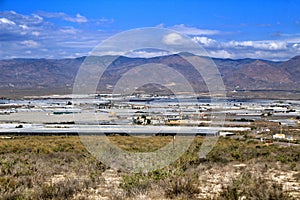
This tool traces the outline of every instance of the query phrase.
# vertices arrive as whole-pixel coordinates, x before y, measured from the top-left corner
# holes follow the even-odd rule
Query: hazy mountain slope
[[[15,93],[26,95],[29,93],[43,94],[60,93],[72,93],[72,86],[78,70],[85,57],[73,59],[18,59],[4,60],[0,61],[0,95],[4,96]],[[275,62],[263,60],[247,59],[240,59],[236,60],[230,59],[221,59],[217,58],[213,59],[221,74],[224,82],[228,90],[240,89],[243,90],[300,90],[300,55],[284,62]],[[206,90],[206,86],[203,80],[195,70],[188,62],[177,55],[166,56],[150,58],[129,58],[121,56],[112,63],[103,76],[99,85],[99,89],[104,90],[111,90],[116,82],[122,77],[122,75],[137,66],[149,63],[158,63],[166,65],[181,73],[192,85],[196,91],[202,91]],[[94,60],[104,59],[99,57]]]

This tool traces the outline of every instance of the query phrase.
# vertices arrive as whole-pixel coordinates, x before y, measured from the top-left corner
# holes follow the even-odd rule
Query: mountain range
[[[63,94],[72,93],[73,84],[79,69],[86,57],[81,57],[77,58],[57,59],[18,59],[0,60],[0,97],[27,96],[34,95]],[[300,92],[300,56],[296,56],[286,61],[277,62],[259,59],[231,59],[211,58],[214,62],[219,70],[227,91],[291,91]],[[148,58],[133,58],[121,56],[116,59],[106,70],[98,86],[98,92],[110,92],[119,79],[127,72],[137,66],[152,63],[164,64],[177,71],[184,76],[197,92],[201,92],[208,91],[205,83],[192,66],[178,54]],[[169,90],[158,85],[147,85],[139,89],[154,92],[167,91]],[[95,57],[97,61],[105,59],[105,57]]]

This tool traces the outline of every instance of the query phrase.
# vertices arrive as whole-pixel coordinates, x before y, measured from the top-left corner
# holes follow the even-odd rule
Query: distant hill
[[[70,59],[22,59],[0,60],[0,96],[18,96],[72,93],[73,84],[78,70],[85,57]],[[300,55],[284,62],[275,62],[257,59],[228,59],[212,58],[217,66],[221,74],[227,90],[267,90],[300,91]],[[197,74],[194,68],[186,61],[178,55],[165,56],[150,58],[130,58],[121,56],[110,65],[99,85],[98,90],[104,92],[109,92],[122,75],[136,66],[149,63],[159,63],[167,65],[183,74],[192,85],[197,92],[202,92],[207,90],[205,83]],[[154,89],[148,85],[141,89],[156,92],[163,91],[167,92],[168,90],[157,85]],[[97,57],[96,60],[104,59],[104,57]]]

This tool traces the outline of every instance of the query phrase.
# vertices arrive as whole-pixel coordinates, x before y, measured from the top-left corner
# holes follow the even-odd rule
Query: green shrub
[[[137,173],[138,174],[128,175],[124,175],[121,183],[120,186],[124,191],[126,196],[131,197],[132,197],[138,194],[144,193],[148,190],[149,190],[153,181],[148,177],[146,175]]]

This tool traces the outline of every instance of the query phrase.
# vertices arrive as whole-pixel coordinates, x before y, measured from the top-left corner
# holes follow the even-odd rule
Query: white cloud
[[[33,31],[31,34],[35,36],[39,36],[41,33],[37,31]]]
[[[300,43],[294,43],[292,46],[293,49],[297,51],[300,51]]]
[[[0,24],[6,24],[11,25],[15,25],[15,22],[12,21],[6,18],[0,18]]]
[[[51,58],[74,57],[77,55],[86,55],[103,40],[112,35],[114,33],[104,30],[101,32],[94,30],[90,30],[89,26],[99,26],[104,23],[111,23],[111,20],[106,22],[104,19],[98,20],[88,19],[86,26],[77,28],[69,25],[68,26],[62,25],[63,23],[52,22],[49,18],[56,17],[51,13],[47,13],[52,16],[46,17],[40,14],[34,14],[26,15],[17,13],[13,11],[0,12],[0,36],[1,44],[0,42],[1,50],[6,49],[0,55],[0,59],[8,59],[13,57]],[[85,21],[84,17],[79,14],[77,16],[69,18],[69,20],[80,23]],[[31,51],[33,54],[26,54],[25,51]],[[61,15],[67,16],[61,13],[57,15]],[[47,49],[47,51],[43,51],[43,49]],[[67,52],[64,54],[61,52]]]
[[[33,17],[39,21],[43,21],[43,18],[40,16],[36,14],[33,14]]]
[[[207,37],[203,37],[195,36],[197,37],[193,37],[193,40],[206,47],[221,48],[226,48],[245,49],[250,48],[266,50],[282,50],[287,49],[288,43],[289,42],[284,41],[272,40],[252,41],[249,40],[245,41],[237,41],[233,40],[226,42],[219,42],[216,40]]]
[[[201,37],[197,36],[192,38],[195,42],[197,42],[202,45],[206,47],[215,47],[219,44],[218,43],[216,40],[208,38],[209,37]]]
[[[227,51],[225,50],[218,50],[214,51],[208,51],[208,55],[211,57],[218,58],[231,58],[235,55],[233,55]]]
[[[103,50],[99,51],[98,50],[97,48],[95,49],[91,52],[90,56],[102,56],[106,55],[115,56],[125,56],[125,52],[123,51],[101,51]]]
[[[287,44],[285,41],[271,40],[267,40],[263,41],[230,41],[226,43],[222,42],[222,46],[226,47],[237,48],[248,48],[250,47],[258,49],[269,50],[282,50],[287,48]]]
[[[26,40],[19,43],[27,47],[38,47],[39,45],[36,41],[30,40]]]
[[[18,26],[25,30],[28,30],[29,28],[26,24],[22,24]]]
[[[234,40],[228,41],[220,41],[206,37],[201,37],[197,36],[192,39],[199,43],[207,51],[209,56],[213,57],[224,58],[231,58],[235,59],[242,58],[256,58],[272,60],[276,61],[279,60],[286,60],[292,57],[300,54],[300,38],[292,38],[280,40],[265,40],[253,41],[249,40],[243,41],[238,41]]]
[[[182,36],[176,33],[172,33],[168,34],[164,36],[162,41],[166,44],[169,45],[178,45],[182,43],[183,41],[183,40]]]
[[[84,23],[88,22],[87,18],[83,16],[78,13],[76,16],[76,17],[65,16],[63,19],[67,21],[79,23]]]
[[[83,16],[78,13],[77,13],[75,17],[73,17],[62,12],[39,12],[39,15],[44,17],[47,18],[59,18],[63,20],[77,23],[84,23],[88,22],[88,19],[87,18]]]
[[[283,60],[287,60],[294,56],[299,55],[300,52],[281,51],[270,51],[260,50],[256,50],[254,51],[237,51],[233,52],[232,58],[236,59],[237,58],[246,58],[263,59],[277,61]]]
[[[72,27],[67,27],[59,30],[61,31],[59,32],[70,34],[75,34],[79,31]]]
[[[116,32],[110,32],[103,29],[101,32],[95,29],[91,30],[85,27],[93,26],[111,22],[104,19],[99,20],[87,19],[83,15],[70,16],[64,13],[46,13],[25,15],[10,11],[8,12],[0,12],[0,17],[1,59],[15,57],[42,57],[47,58],[51,57],[55,58],[68,57],[87,54],[104,39],[108,38]],[[240,40],[240,41],[233,39],[228,41],[220,40],[225,37],[218,35],[225,33],[215,30],[199,29],[181,24],[171,27],[182,33],[191,35],[193,40],[199,43],[208,53],[211,57],[230,58],[259,58],[275,60],[284,60],[300,54],[300,39],[299,34],[281,36],[282,40]],[[162,41],[168,45],[183,45],[188,44],[186,38],[177,33],[172,33],[165,36]],[[80,26],[76,28],[67,23],[68,26],[53,22],[48,18],[58,18],[65,21],[70,21],[76,23],[86,23],[85,26]],[[141,51],[139,52],[134,52],[136,57],[151,57],[165,54],[161,52],[153,52]],[[31,54],[26,55],[25,51],[31,51]],[[110,52],[119,55],[123,52]],[[162,23],[159,27],[163,27]]]
[[[216,30],[203,29],[199,29],[194,27],[188,27],[183,24],[179,24],[181,25],[176,25],[172,27],[169,27],[172,29],[181,33],[188,35],[215,35],[220,34],[220,31]]]
[[[32,51],[28,50],[24,52],[27,54],[32,54]]]
[[[102,18],[98,19],[90,20],[91,22],[95,22],[96,25],[107,24],[115,22],[114,21],[114,19],[111,19]]]
[[[140,50],[142,51],[133,51],[125,54],[125,56],[132,57],[148,58],[162,56],[170,55],[170,53],[166,51],[146,51]]]

